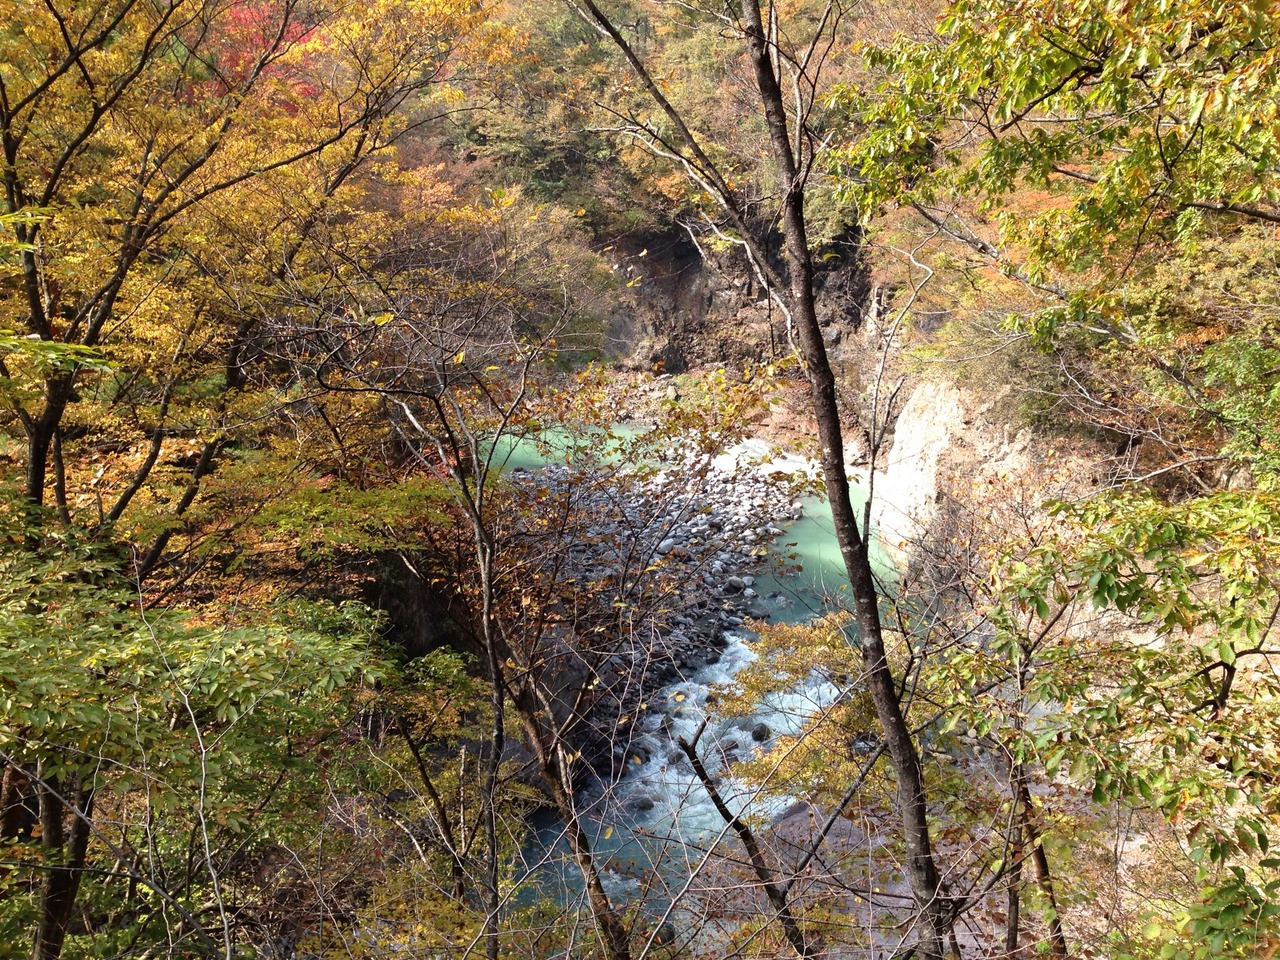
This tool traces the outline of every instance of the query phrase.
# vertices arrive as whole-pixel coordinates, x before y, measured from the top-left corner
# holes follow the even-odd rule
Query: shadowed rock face
[[[364,598],[367,603],[386,614],[390,632],[387,639],[411,659],[423,656],[438,648],[447,647],[474,654],[478,651],[470,646],[452,615],[450,595],[447,591],[429,589],[407,569],[399,558],[387,555],[379,560],[377,569],[367,587]]]
[[[655,369],[677,374],[704,364],[736,366],[789,353],[784,315],[768,301],[765,291],[738,251],[717,252],[694,242],[682,228],[674,226],[664,232],[633,237],[615,243],[607,253],[621,282],[632,285],[606,315],[605,350],[633,369]],[[846,235],[834,241],[817,264],[818,311],[829,347],[838,354],[842,342],[860,328],[871,291],[867,269],[858,255],[856,236]]]

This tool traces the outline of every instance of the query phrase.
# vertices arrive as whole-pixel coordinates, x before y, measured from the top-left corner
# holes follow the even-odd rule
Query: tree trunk
[[[56,960],[60,957],[72,917],[86,859],[90,835],[89,822],[93,800],[92,790],[80,790],[75,798],[76,810],[68,811],[57,791],[56,784],[44,783],[39,786],[44,875],[40,893],[38,922],[31,955],[33,960]],[[64,830],[64,815],[71,813],[69,829]]]
[[[534,694],[524,688],[513,688],[512,700],[520,714],[539,765],[539,769],[564,824],[572,855],[583,879],[594,922],[601,938],[605,956],[610,960],[630,960],[629,936],[620,916],[604,890],[589,838],[575,807],[569,773],[562,746],[554,733],[548,733],[542,721],[543,713]]]
[[[27,442],[27,466],[25,480],[25,491],[27,499],[36,507],[44,505],[47,472],[47,466],[53,438],[53,429],[46,426],[43,417],[32,423],[28,431]]]
[[[1024,853],[1021,824],[1014,825],[1010,846],[1010,865],[1007,890],[1006,928],[1006,953],[1010,960],[1015,960],[1019,954],[1020,916],[1020,904],[1022,880],[1022,861]]]
[[[779,884],[775,873],[767,862],[751,828],[742,818],[732,813],[720,794],[715,782],[706,769],[695,748],[701,732],[692,743],[680,737],[678,744],[687,757],[698,778],[719,814],[738,836],[766,895],[778,918],[788,942],[800,960],[806,960],[815,955],[814,947],[806,940],[803,929],[791,908],[786,885]]]
[[[28,457],[25,481],[25,494],[33,505],[40,506],[45,503],[48,478],[48,465],[53,441],[74,393],[74,374],[67,374],[54,379],[47,380],[45,384],[45,406],[38,416],[24,417],[23,422],[27,437]]]
[[[1022,779],[1019,784],[1022,810],[1022,826],[1026,844],[1030,849],[1034,876],[1048,907],[1048,919],[1050,955],[1056,960],[1068,960],[1068,947],[1056,897],[1050,866],[1033,817],[1032,801],[1026,780]]]
[[[1048,856],[1044,850],[1033,813],[1031,792],[1024,777],[1019,777],[1018,787],[1023,813],[1021,825],[1024,839],[1032,855],[1032,871],[1036,879],[1036,883],[1048,905],[1048,947],[1053,960],[1066,960],[1066,933],[1062,927],[1062,917],[1057,908],[1057,898],[1053,892],[1053,875],[1048,867]]]
[[[818,425],[825,489],[832,508],[835,532],[851,587],[866,676],[879,721],[897,777],[898,803],[908,855],[907,870],[922,930],[917,952],[926,960],[942,958],[952,921],[950,905],[943,894],[931,845],[922,768],[913,737],[902,712],[895,680],[886,656],[878,607],[879,595],[869,557],[869,541],[859,529],[850,496],[835,380],[817,319],[813,279],[804,208],[804,187],[790,143],[784,99],[772,64],[758,0],[742,0],[743,19],[756,80],[769,131],[774,160],[784,186],[781,220],[785,238],[792,313],[810,384],[812,408]]]
[[[395,717],[396,728],[405,742],[414,760],[444,847],[448,853],[450,862],[451,896],[461,904],[465,899],[465,868],[463,853],[452,825],[447,808],[433,781],[421,748],[414,737],[408,722],[402,714]]]
[[[490,627],[491,571],[483,572],[485,600],[485,629],[488,664],[491,675],[491,708],[493,712],[489,748],[490,754],[486,762],[483,794],[487,860],[485,867],[486,916],[485,929],[487,960],[498,960],[500,953],[501,916],[502,900],[499,880],[501,863],[498,839],[497,786],[505,744],[504,701],[501,666]]]

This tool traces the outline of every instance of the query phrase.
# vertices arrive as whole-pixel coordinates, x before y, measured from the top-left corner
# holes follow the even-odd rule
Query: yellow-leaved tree
[[[362,171],[417,125],[448,110],[447,85],[463,46],[480,42],[484,20],[473,4],[435,0],[382,0],[361,4],[281,0],[112,0],[103,3],[3,1],[0,14],[0,147],[3,151],[3,213],[14,244],[0,289],[0,325],[6,332],[2,390],[25,496],[33,505],[52,504],[63,521],[107,532],[126,516],[138,493],[166,471],[167,520],[153,525],[139,553],[143,575],[163,553],[166,533],[190,507],[222,451],[245,420],[246,367],[259,311],[240,310],[240,301],[290,274],[318,224],[349,208]],[[247,272],[241,259],[248,240],[270,260]],[[251,278],[257,290],[236,289],[226,277]]]

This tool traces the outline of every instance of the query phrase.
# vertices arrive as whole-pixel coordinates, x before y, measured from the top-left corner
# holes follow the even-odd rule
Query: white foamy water
[[[748,716],[723,716],[717,709],[716,691],[731,687],[738,672],[758,658],[747,634],[732,633],[720,659],[681,681],[657,690],[648,698],[649,713],[620,747],[625,750],[626,772],[590,803],[597,851],[607,862],[605,880],[611,896],[622,902],[643,897],[647,912],[661,911],[688,877],[692,868],[723,840],[732,848],[738,842],[678,743],[698,737],[697,751],[721,798],[732,813],[772,822],[801,798],[780,791],[774,783],[767,794],[733,776],[730,764],[765,752],[777,735],[797,736],[813,716],[837,699],[839,688],[815,675],[798,685],[770,695]]]

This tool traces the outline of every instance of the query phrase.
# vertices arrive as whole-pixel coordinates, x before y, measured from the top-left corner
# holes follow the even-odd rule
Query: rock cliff
[[[657,369],[676,374],[703,365],[736,367],[789,353],[785,316],[773,305],[739,250],[720,251],[692,239],[681,227],[673,226],[666,231],[620,240],[603,251],[626,293],[610,304],[605,320],[605,351],[634,369]],[[817,264],[818,305],[826,339],[838,362],[841,345],[861,326],[870,291],[866,267],[855,254],[856,244],[836,241]]]
[[[1040,459],[1033,447],[1031,429],[1014,430],[995,415],[996,398],[979,398],[949,382],[929,379],[916,386],[897,417],[893,442],[883,470],[874,477],[873,520],[887,551],[904,571],[918,566],[931,541],[941,535],[951,508],[946,495],[959,481],[970,490],[989,477],[1029,476]]]

